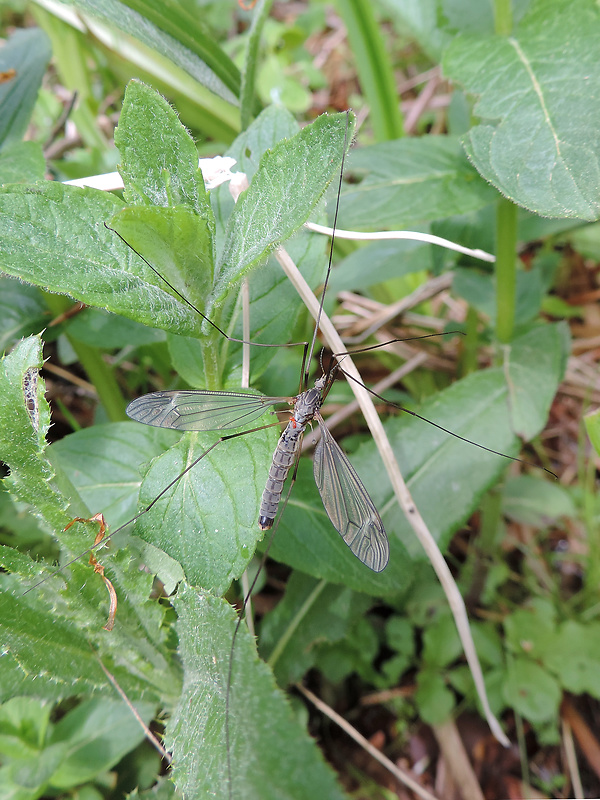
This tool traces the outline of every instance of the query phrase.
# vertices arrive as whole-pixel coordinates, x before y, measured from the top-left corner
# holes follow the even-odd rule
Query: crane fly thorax
[[[307,423],[313,419],[315,415],[319,410],[323,402],[321,389],[316,386],[296,396],[293,415],[293,421],[298,425],[304,427]]]

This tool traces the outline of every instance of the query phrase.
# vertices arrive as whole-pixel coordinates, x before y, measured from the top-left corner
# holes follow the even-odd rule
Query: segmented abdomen
[[[259,515],[259,527],[263,530],[271,528],[276,516],[283,489],[283,485],[294,461],[306,426],[292,419],[282,434],[274,453],[265,489],[263,493]]]

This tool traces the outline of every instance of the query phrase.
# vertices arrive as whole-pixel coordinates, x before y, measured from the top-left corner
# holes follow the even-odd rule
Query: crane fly
[[[336,364],[315,383],[314,387],[301,393],[295,398],[258,396],[231,392],[193,391],[165,391],[148,394],[128,404],[127,413],[132,419],[145,424],[183,431],[215,431],[236,428],[261,416],[269,406],[293,402],[294,410],[275,451],[259,512],[259,526],[263,531],[272,528],[277,514],[285,480],[298,455],[306,427],[313,419],[317,420],[321,435],[314,452],[314,478],[325,509],[332,524],[357,558],[375,572],[383,571],[389,560],[389,545],[382,521],[373,502],[353,467],[327,428],[319,411],[332,385],[337,369]]]

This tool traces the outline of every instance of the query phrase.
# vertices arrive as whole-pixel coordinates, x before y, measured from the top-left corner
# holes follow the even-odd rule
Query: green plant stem
[[[480,535],[478,541],[479,548],[483,554],[492,554],[494,543],[500,520],[501,514],[502,497],[500,491],[490,491],[484,496],[481,507],[482,515],[481,520]]]
[[[499,342],[506,344],[511,341],[514,329],[516,297],[516,253],[517,231],[517,207],[509,200],[502,198],[498,201],[496,216],[496,301],[497,305],[496,336]]]
[[[477,361],[478,339],[477,329],[478,325],[478,315],[476,309],[469,305],[467,312],[466,323],[466,336],[461,339],[462,350],[460,362],[461,370],[461,376],[465,376],[477,369]]]
[[[507,36],[512,32],[513,25],[512,6],[512,0],[494,0],[494,12],[495,30],[497,34]]]
[[[313,590],[294,616],[273,650],[267,662],[273,669],[291,638],[297,629],[300,623],[319,596],[327,585],[327,581],[321,579],[315,586]]]
[[[347,28],[349,42],[354,56],[362,90],[370,108],[371,123],[377,142],[392,140],[403,136],[403,124],[393,71],[386,47],[373,11],[373,4],[368,0],[337,0],[337,8]]]

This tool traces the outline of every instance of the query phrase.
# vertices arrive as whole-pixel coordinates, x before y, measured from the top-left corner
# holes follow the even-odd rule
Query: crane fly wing
[[[188,391],[164,391],[147,394],[131,402],[126,410],[127,415],[134,420],[148,425],[184,431],[205,431],[237,428],[261,416],[267,408],[275,403],[288,402],[291,398],[279,397],[269,397],[247,393],[223,392],[196,390]]]
[[[389,544],[382,521],[374,504],[355,470],[319,416],[316,416],[322,434],[315,448],[314,461],[314,477],[324,506],[330,521],[359,560],[375,572],[381,572],[389,561]]]

